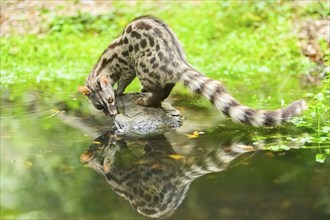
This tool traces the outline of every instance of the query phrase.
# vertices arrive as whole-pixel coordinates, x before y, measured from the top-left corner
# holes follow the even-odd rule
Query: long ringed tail
[[[270,126],[276,126],[284,123],[288,121],[295,116],[299,115],[303,111],[307,109],[306,101],[300,100],[294,102],[287,106],[287,107],[275,110],[256,110],[241,104],[230,95],[225,89],[223,85],[219,82],[215,80],[209,78],[198,72],[191,67],[182,72],[181,76],[180,81],[194,92],[202,95],[208,99],[215,107],[227,116],[231,118],[234,122],[247,124],[251,125],[255,127]]]

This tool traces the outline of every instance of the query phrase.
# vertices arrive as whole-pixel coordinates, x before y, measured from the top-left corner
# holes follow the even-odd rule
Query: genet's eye
[[[102,110],[103,108],[103,106],[98,102],[96,103],[95,104],[95,108],[99,110]]]
[[[108,100],[108,103],[112,103],[113,102],[113,98],[111,96]]]

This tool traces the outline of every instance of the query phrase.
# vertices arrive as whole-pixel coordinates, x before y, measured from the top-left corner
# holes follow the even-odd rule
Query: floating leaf
[[[171,158],[176,160],[180,159],[183,159],[185,157],[183,155],[173,154],[169,155],[167,155]]]
[[[197,136],[199,135],[195,136],[197,135],[186,134],[187,138],[191,138],[191,139],[199,137]]]
[[[185,135],[189,138],[196,138],[201,134],[206,134],[203,132],[194,131],[192,134],[187,134]]]
[[[323,163],[324,163],[325,159],[326,159],[326,155],[322,153],[318,153],[315,158],[316,162]]]
[[[151,166],[152,169],[156,169],[156,170],[161,168],[161,167],[160,163],[156,163]]]

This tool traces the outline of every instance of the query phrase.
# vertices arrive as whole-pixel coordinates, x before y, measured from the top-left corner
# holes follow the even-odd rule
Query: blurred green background
[[[1,54],[0,59],[1,81],[1,217],[5,219],[90,219],[94,218],[129,219],[140,218],[125,200],[115,195],[105,183],[102,177],[80,165],[79,156],[92,142],[92,138],[76,127],[72,127],[73,121],[61,119],[61,112],[91,118],[90,103],[76,89],[82,84],[103,51],[131,20],[138,16],[151,14],[164,20],[175,32],[185,48],[188,61],[197,69],[209,77],[222,81],[233,95],[244,104],[258,108],[279,108],[282,101],[287,104],[294,100],[302,98],[306,99],[310,108],[299,118],[294,121],[295,127],[303,127],[303,130],[285,129],[257,131],[250,128],[217,126],[211,133],[222,132],[235,134],[248,133],[255,141],[286,138],[316,149],[309,151],[303,150],[283,152],[274,155],[266,153],[257,155],[248,166],[240,166],[221,175],[211,175],[206,179],[196,181],[189,197],[175,216],[189,219],[196,218],[203,219],[218,216],[270,217],[289,218],[323,218],[330,215],[328,160],[322,165],[315,162],[313,154],[320,154],[323,158],[330,153],[329,84],[329,42],[328,27],[330,14],[328,1],[148,1],[5,1],[1,3]],[[178,97],[177,105],[198,111],[198,115],[209,114],[204,109],[213,109],[206,100],[195,95],[179,84],[171,97]],[[138,91],[140,86],[136,79],[126,91]],[[209,123],[219,120],[204,117],[199,120]],[[254,210],[256,203],[262,208]],[[221,139],[215,135],[214,142]],[[206,190],[205,183],[209,186],[211,190]],[[245,212],[236,214],[236,210]]]

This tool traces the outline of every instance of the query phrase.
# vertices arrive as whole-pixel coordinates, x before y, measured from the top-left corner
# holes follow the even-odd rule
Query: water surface
[[[245,126],[235,125],[221,117],[214,108],[196,109],[174,102],[174,106],[182,112],[185,117],[184,125],[178,130],[153,138],[126,139],[121,137],[112,140],[108,138],[111,130],[111,120],[105,120],[102,115],[79,116],[50,103],[49,107],[40,105],[32,97],[22,104],[3,102],[1,108],[1,219],[147,219],[147,217],[137,212],[138,206],[132,202],[135,198],[133,187],[135,186],[140,206],[148,205],[158,210],[159,216],[164,215],[171,219],[330,219],[329,188],[329,159],[324,164],[316,163],[314,158],[319,149],[309,147],[313,144],[307,142],[309,131],[300,130],[290,125],[276,129],[256,129]],[[149,199],[153,192],[163,189],[177,200],[165,199]],[[125,177],[125,184],[131,180],[135,182],[124,189],[108,180],[117,176]],[[150,181],[155,181],[154,188],[150,191]],[[146,213],[158,214],[144,207]],[[165,202],[170,200],[172,205],[164,206]],[[87,157],[81,157],[86,151],[90,153]],[[202,132],[197,135],[192,135],[194,131]],[[87,165],[93,160],[95,166]],[[22,111],[11,112],[21,107]],[[145,173],[149,168],[150,174]]]

